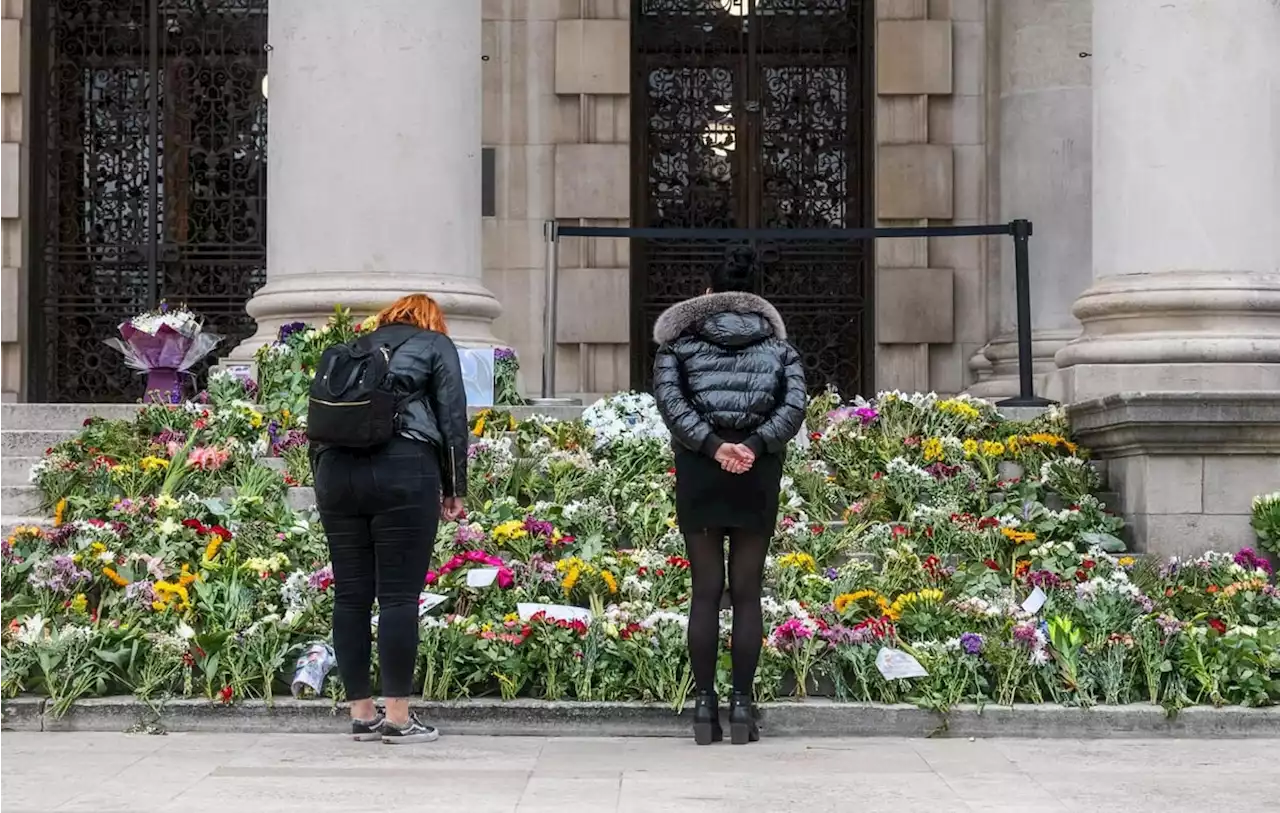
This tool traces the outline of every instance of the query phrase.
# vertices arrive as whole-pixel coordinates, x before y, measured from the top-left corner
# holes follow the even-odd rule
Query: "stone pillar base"
[[[1075,437],[1105,464],[1110,488],[1120,494],[1120,510],[1128,524],[1127,535],[1134,550],[1157,555],[1197,555],[1209,550],[1232,551],[1257,545],[1250,523],[1252,497],[1275,490],[1280,480],[1280,389],[1268,392],[1128,392],[1076,403],[1067,409]]]
[[[966,391],[969,395],[990,399],[1000,399],[1019,395],[1019,367],[1017,337],[1013,334],[1003,334],[990,342],[979,354],[985,364],[980,363],[977,356],[971,363],[971,368],[978,370],[980,365],[984,372],[988,372]],[[1054,355],[1079,335],[1079,330],[1038,330],[1033,332],[1032,351],[1036,395],[1060,400],[1060,395],[1052,394],[1048,390],[1058,389],[1054,383],[1058,373]]]
[[[347,275],[322,274],[306,277],[290,276],[268,282],[247,305],[247,312],[256,319],[258,328],[254,336],[239,345],[229,357],[234,361],[249,361],[260,346],[276,339],[280,325],[295,321],[322,324],[333,312],[336,305],[347,306],[358,319],[371,315],[405,294],[421,292],[430,295],[444,310],[451,338],[461,346],[493,346],[503,344],[492,332],[492,322],[502,310],[497,300],[479,281],[464,277],[430,278],[406,274],[361,272]]]

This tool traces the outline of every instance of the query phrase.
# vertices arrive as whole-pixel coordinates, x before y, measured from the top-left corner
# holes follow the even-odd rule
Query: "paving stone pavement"
[[[5,813],[41,813],[76,810],[204,813],[210,811],[345,813],[446,809],[476,813],[727,811],[871,811],[887,813],[1106,811],[1174,813],[1210,809],[1280,811],[1280,778],[1274,763],[1280,740],[1037,740],[769,739],[745,748],[726,744],[700,748],[682,739],[626,739],[445,737],[435,744],[393,747],[321,735],[172,734],[166,735],[11,733],[0,735],[0,797]]]

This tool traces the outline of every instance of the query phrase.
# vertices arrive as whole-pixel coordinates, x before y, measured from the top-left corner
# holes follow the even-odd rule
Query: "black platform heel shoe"
[[[729,718],[732,744],[741,745],[758,741],[760,737],[755,708],[751,696],[746,694],[734,693],[731,698],[729,713]]]
[[[695,702],[693,728],[696,745],[706,745],[723,740],[723,732],[719,716],[718,698],[715,693],[698,693]]]

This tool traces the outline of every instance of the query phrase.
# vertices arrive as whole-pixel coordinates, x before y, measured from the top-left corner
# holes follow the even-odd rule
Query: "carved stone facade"
[[[480,144],[493,150],[493,214],[480,218],[479,269],[379,269],[356,263],[356,255],[378,249],[358,246],[350,259],[325,246],[345,216],[282,210],[285,201],[337,193],[354,202],[350,223],[384,205],[389,214],[431,201],[431,190],[397,191],[348,186],[338,166],[375,162],[383,147],[343,156],[334,116],[360,116],[332,99],[365,88],[360,104],[411,105],[412,88],[394,89],[399,71],[411,71],[414,81],[457,85],[433,65],[380,66],[377,44],[347,39],[342,73],[316,89],[311,102],[293,101],[301,76],[287,76],[308,57],[283,40],[299,31],[353,23],[334,1],[271,0],[272,53],[271,164],[273,175],[268,244],[292,243],[297,249],[269,248],[270,283],[248,308],[266,331],[291,315],[315,317],[332,299],[368,305],[404,287],[432,288],[442,273],[469,278],[474,289],[458,294],[477,325],[492,316],[490,292],[501,308],[491,332],[521,355],[528,389],[535,390],[541,357],[544,263],[543,222],[549,218],[585,225],[627,225],[632,211],[631,0],[463,0],[449,5],[451,18],[472,11],[479,15]],[[876,0],[875,11],[874,207],[878,225],[969,224],[999,221],[994,133],[998,98],[997,3],[984,0]],[[982,350],[1000,327],[999,246],[985,237],[880,241],[870,303],[876,321],[873,380],[877,388],[962,390],[989,371]],[[561,249],[558,370],[561,391],[593,393],[631,387],[630,258],[626,241],[567,239]],[[22,122],[27,111],[21,91],[31,57],[31,31],[23,29],[21,0],[5,0],[4,97],[4,398],[23,399],[27,375],[26,278],[23,244],[31,225],[22,219],[30,195]],[[434,110],[427,117],[405,116],[419,144],[435,143],[426,128],[448,129]],[[414,15],[412,0],[378,0],[362,7],[362,14]],[[459,184],[479,183],[479,162],[452,170]],[[318,270],[316,252],[332,251],[335,263]],[[261,331],[236,354],[244,358],[266,334]],[[285,149],[298,160],[280,169],[275,162]],[[432,230],[433,214],[417,236],[424,247]],[[469,253],[459,246],[447,260],[465,263]],[[333,283],[314,284],[316,272],[334,273]],[[291,171],[317,178],[300,188]],[[394,126],[393,118],[377,114],[380,127]],[[285,123],[287,110],[308,120]],[[422,166],[423,178],[444,170]],[[412,239],[399,249],[419,250]]]

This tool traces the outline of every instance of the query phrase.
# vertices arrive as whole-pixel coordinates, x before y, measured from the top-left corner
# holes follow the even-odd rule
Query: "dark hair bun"
[[[716,291],[751,291],[757,271],[755,250],[747,246],[737,246],[727,250],[725,262],[712,273],[711,288]]]

